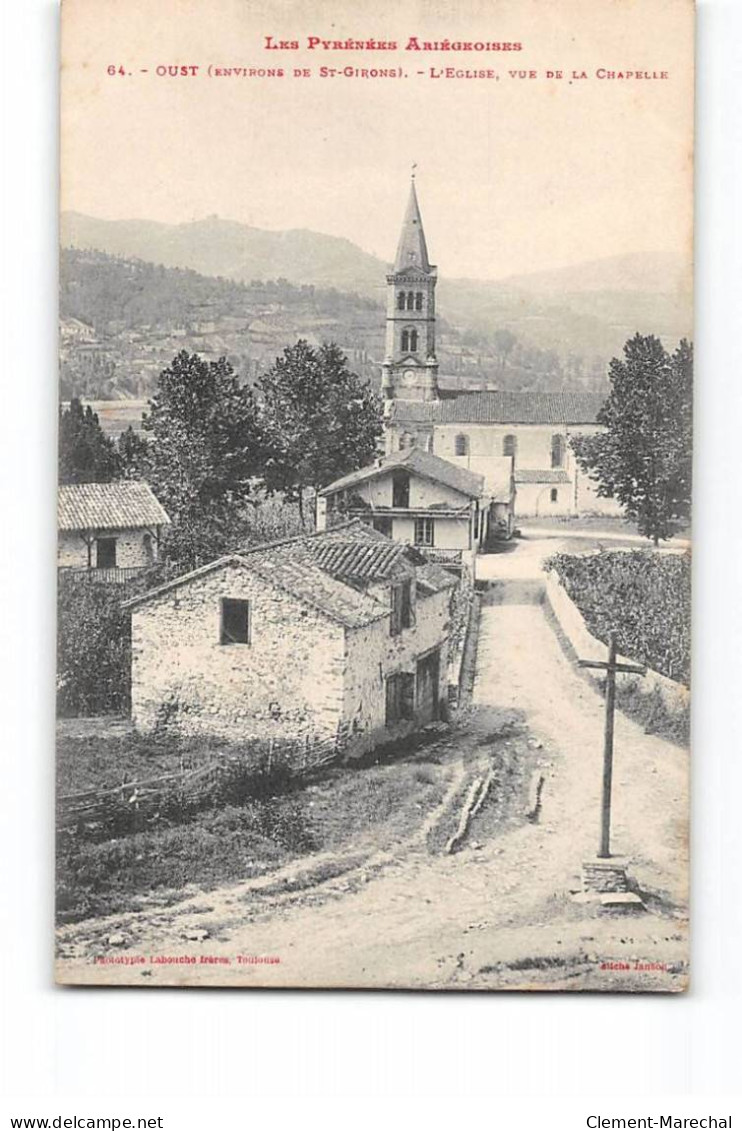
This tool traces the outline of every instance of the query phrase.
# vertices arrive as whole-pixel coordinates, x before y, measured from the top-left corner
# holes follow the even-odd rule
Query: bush
[[[129,612],[121,608],[123,591],[121,586],[93,583],[85,578],[67,577],[62,574],[59,579],[58,604],[57,672],[58,712],[62,717],[117,713],[128,713],[130,704],[131,628]]]
[[[618,649],[624,655],[640,661],[669,678],[687,685],[690,679],[690,625],[691,571],[690,555],[660,554],[647,550],[630,551],[607,551],[581,556],[558,554],[546,561],[546,567],[557,572],[564,587],[581,612],[591,633],[607,645],[611,631],[616,632]]]

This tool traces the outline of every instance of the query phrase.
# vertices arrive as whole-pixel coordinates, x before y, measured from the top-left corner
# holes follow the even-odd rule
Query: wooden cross
[[[607,661],[578,660],[579,667],[606,670],[604,749],[600,844],[598,858],[610,858],[610,849],[611,794],[612,788],[616,672],[625,672],[644,675],[647,668],[642,665],[617,662],[616,633],[611,632]]]

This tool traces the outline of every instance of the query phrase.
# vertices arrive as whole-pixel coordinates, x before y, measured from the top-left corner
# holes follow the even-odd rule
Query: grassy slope
[[[321,779],[274,795],[197,813],[182,821],[158,820],[137,833],[99,842],[77,834],[61,833],[58,843],[58,912],[62,923],[132,908],[141,896],[150,896],[165,903],[182,895],[185,888],[207,888],[254,877],[312,852],[333,851],[352,844],[354,850],[371,843],[375,849],[387,847],[410,835],[444,794],[450,771],[421,751],[413,758],[378,765],[337,768],[325,773]],[[180,757],[177,746],[151,744],[131,735],[108,741],[92,738],[63,738],[59,744],[58,773],[61,791],[120,781],[125,771],[130,779],[178,768]],[[189,745],[183,750],[184,763],[192,765],[218,752],[216,747]]]

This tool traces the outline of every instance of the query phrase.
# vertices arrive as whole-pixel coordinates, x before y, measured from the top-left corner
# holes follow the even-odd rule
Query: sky
[[[393,255],[413,161],[431,256],[448,276],[495,278],[632,252],[667,251],[690,257],[692,205],[692,5],[686,0],[468,0],[466,5],[449,1],[273,0],[65,0],[63,15],[61,207],[108,219],[148,219],[177,224],[214,215],[267,229],[307,228],[345,238],[388,261]],[[413,34],[420,40],[523,43],[521,51],[338,51],[307,48],[307,37],[394,40],[402,47]],[[319,67],[401,67],[403,78],[321,78]],[[207,67],[284,67],[286,78],[208,77]],[[430,68],[493,69],[500,79],[430,77]],[[667,72],[667,79],[598,79],[597,69]],[[156,67],[198,66],[197,76],[157,76]],[[266,50],[267,36],[300,43],[299,50]],[[510,71],[536,71],[537,78],[510,77]],[[292,78],[293,68],[311,69],[310,78]],[[559,69],[563,79],[547,79],[545,71]]]

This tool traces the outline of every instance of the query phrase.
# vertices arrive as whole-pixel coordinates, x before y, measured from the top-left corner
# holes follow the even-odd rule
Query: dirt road
[[[175,984],[192,976],[193,963],[123,965],[139,956],[193,957],[199,984],[319,985],[365,987],[510,988],[676,990],[685,986],[685,954],[687,752],[649,735],[622,715],[617,719],[613,847],[632,858],[631,872],[646,895],[647,912],[631,914],[576,904],[569,894],[579,888],[580,864],[596,850],[603,716],[603,700],[564,657],[539,605],[499,605],[482,609],[473,699],[476,707],[510,708],[522,715],[530,731],[534,771],[545,776],[540,818],[533,822],[524,815],[501,835],[488,838],[475,822],[467,846],[452,856],[434,855],[420,841],[400,855],[271,906],[253,906],[231,888],[208,894],[208,909],[197,915],[142,913],[106,973],[113,982]],[[66,959],[59,965],[60,980],[82,982],[99,978],[82,924],[67,932]],[[203,930],[201,941],[186,936]],[[267,956],[278,962],[255,962]]]

